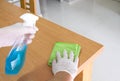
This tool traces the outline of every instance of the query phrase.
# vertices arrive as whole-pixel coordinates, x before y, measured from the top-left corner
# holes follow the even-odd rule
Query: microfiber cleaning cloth
[[[53,48],[51,55],[49,59],[48,64],[50,67],[52,65],[52,61],[56,58],[56,54],[58,50],[59,51],[62,57],[63,56],[63,52],[65,49],[68,53],[69,55],[72,50],[74,54],[74,58],[75,57],[79,56],[81,47],[79,44],[69,43],[60,42],[56,42]]]

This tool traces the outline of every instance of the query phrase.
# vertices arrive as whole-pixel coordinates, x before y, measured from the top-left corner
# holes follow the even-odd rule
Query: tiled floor
[[[120,1],[118,0],[80,0],[77,2],[71,5],[70,5],[66,3],[61,3],[61,4],[56,0],[44,0],[43,5],[42,11],[43,15],[46,19],[50,20],[71,30],[75,32],[85,36],[91,39],[103,44],[105,46],[104,51],[99,57],[95,60],[93,68],[93,72],[92,81],[120,81],[120,77],[119,79],[120,73]]]

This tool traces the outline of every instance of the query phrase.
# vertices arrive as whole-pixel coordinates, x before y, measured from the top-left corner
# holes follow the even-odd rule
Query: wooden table
[[[0,48],[0,81],[46,81],[52,77],[53,75],[51,71],[51,67],[48,66],[47,63],[52,50],[52,48],[56,41],[57,43],[58,41],[62,42],[77,43],[81,45],[82,49],[80,55],[79,68],[79,72],[78,70],[79,75],[76,77],[75,81],[90,81],[91,79],[92,64],[97,55],[102,51],[103,45],[100,44],[85,37],[75,33],[56,24],[45,19],[41,18],[37,22],[37,26],[39,29],[39,30],[36,35],[35,40],[34,38],[32,44],[29,45],[27,52],[25,64],[24,66],[18,75],[13,76],[9,76],[4,73],[5,63],[6,56],[7,56],[11,48],[11,47]],[[20,22],[23,21],[19,19],[19,16],[26,12],[26,11],[3,0],[1,0],[0,3],[0,27],[2,27],[10,25],[20,21]]]

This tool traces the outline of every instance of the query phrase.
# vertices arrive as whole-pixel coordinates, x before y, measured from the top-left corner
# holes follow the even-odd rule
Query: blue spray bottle
[[[15,42],[10,52],[9,53],[9,54],[6,59],[5,72],[6,74],[11,75],[15,75],[19,73],[19,72],[22,68],[24,64],[26,54],[27,46],[27,40],[29,36],[29,34],[27,35],[25,35],[18,38]],[[23,15],[19,17],[24,20],[23,26],[28,27],[33,27],[34,29],[37,19],[38,21],[38,17],[32,14],[28,13],[25,14],[23,14]]]

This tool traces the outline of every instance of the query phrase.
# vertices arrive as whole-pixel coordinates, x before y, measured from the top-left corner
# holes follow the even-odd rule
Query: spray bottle
[[[30,34],[28,34],[23,36],[22,36],[17,39],[14,44],[12,48],[9,53],[9,54],[6,59],[5,72],[6,74],[11,75],[15,75],[19,73],[19,72],[22,68],[24,64],[26,54],[27,46],[27,39],[28,39]],[[28,27],[33,27],[34,29],[37,19],[38,21],[38,17],[34,15],[29,13],[27,13],[23,14],[21,17],[20,15],[21,20],[22,18],[24,22],[23,21],[23,26]]]

